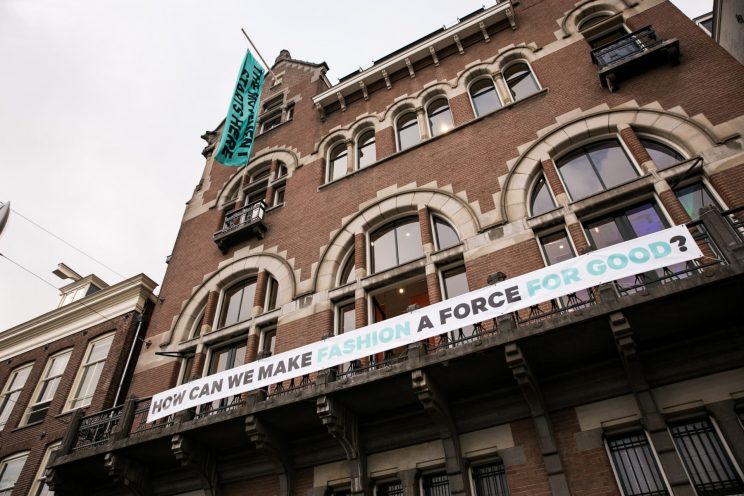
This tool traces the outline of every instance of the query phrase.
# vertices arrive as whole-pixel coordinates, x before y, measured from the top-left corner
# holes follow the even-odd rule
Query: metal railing
[[[649,25],[632,33],[630,33],[608,44],[592,50],[592,60],[602,69],[621,62],[631,58],[642,52],[661,44],[664,40],[658,37],[653,29]]]
[[[367,357],[364,361],[360,360],[354,360],[338,366],[338,371],[335,376],[337,380],[364,374],[371,371],[384,369],[390,367],[395,364],[404,362],[408,360],[408,347],[403,347],[399,351],[393,350],[388,350],[384,352]]]
[[[722,214],[737,234],[742,243],[744,240],[744,206],[741,206],[722,212]]]
[[[199,406],[194,416],[194,419],[202,418],[217,414],[236,410],[246,404],[246,400],[239,394],[231,397],[218,400]]]
[[[267,397],[273,397],[301,390],[311,386],[315,384],[314,380],[311,381],[310,374],[305,374],[297,382],[294,377],[288,381],[285,386],[285,381],[275,384],[268,389],[267,393]]]
[[[471,326],[463,327],[440,335],[428,341],[423,341],[428,352],[435,352],[441,349],[457,347],[462,345],[479,341],[483,336],[497,332],[497,324],[496,319],[490,320],[474,324]]]
[[[539,304],[530,306],[528,315],[524,317],[518,312],[514,312],[515,319],[519,326],[553,317],[557,315],[564,315],[574,311],[589,307],[597,303],[594,287],[587,289],[571,293],[563,297]]]
[[[245,225],[253,224],[262,220],[267,206],[263,200],[259,200],[241,208],[228,213],[225,217],[222,228],[216,235],[224,235],[236,230]]]
[[[112,435],[121,418],[123,407],[119,406],[113,408],[101,411],[81,418],[76,437],[71,448],[72,452],[91,448],[108,442]]]
[[[147,418],[151,402],[152,397],[146,397],[148,398],[138,399],[136,402],[133,421],[130,430],[130,435],[135,435],[162,428],[172,425],[174,422],[174,416],[172,415],[151,422],[147,422]]]

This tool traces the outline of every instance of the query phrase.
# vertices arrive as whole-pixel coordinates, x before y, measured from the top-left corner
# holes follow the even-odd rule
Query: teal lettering
[[[603,260],[595,259],[590,261],[587,265],[587,270],[590,274],[595,276],[603,274],[606,270],[606,266],[604,265]]]
[[[635,263],[643,263],[647,262],[650,258],[650,252],[642,247],[638,247],[631,250],[628,255],[631,261]]]
[[[625,268],[628,264],[628,260],[626,256],[622,254],[613,254],[608,257],[607,262],[608,266],[613,269],[617,270]]]
[[[654,242],[649,244],[649,248],[655,259],[666,257],[670,254],[672,250],[670,245],[665,242],[660,241],[658,242]]]

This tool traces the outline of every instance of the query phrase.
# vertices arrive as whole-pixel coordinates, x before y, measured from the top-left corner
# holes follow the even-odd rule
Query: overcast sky
[[[375,3],[340,1],[275,1],[269,4],[234,0],[214,2],[187,0],[0,0],[0,202],[11,201],[13,208],[127,277],[143,272],[161,283],[166,266],[164,260],[173,247],[184,206],[204,167],[202,132],[215,127],[224,116],[246,45],[240,27],[246,29],[270,65],[282,48],[289,49],[293,58],[329,64],[331,82],[384,55],[482,6],[483,0],[379,0]],[[83,256],[13,213],[0,241],[0,252],[36,273],[58,288],[66,283],[50,273],[62,260],[84,276],[94,272],[112,285],[123,278]],[[56,308],[59,292],[0,257],[0,331]],[[709,11],[713,1],[676,1],[690,17]]]

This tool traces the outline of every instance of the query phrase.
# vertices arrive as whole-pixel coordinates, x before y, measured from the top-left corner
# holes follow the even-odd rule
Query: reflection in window
[[[274,278],[270,276],[268,278],[266,293],[265,311],[270,311],[276,308],[277,304],[278,290],[279,288],[278,281]]]
[[[329,164],[328,181],[333,181],[342,177],[347,173],[347,148],[345,144],[340,144],[333,148],[329,157]]]
[[[11,495],[28,456],[28,452],[18,455],[14,455],[5,459],[0,462],[0,495],[7,496]]]
[[[0,430],[3,429],[16,403],[32,369],[33,363],[14,369],[6,381],[0,400]]]
[[[30,424],[43,420],[50,406],[72,353],[72,348],[49,358],[31,404],[27,412],[25,420],[25,424]]]
[[[521,62],[509,66],[504,72],[504,78],[514,100],[517,101],[530,95],[538,91],[539,87],[529,67],[526,63]]]
[[[536,216],[549,211],[555,209],[556,207],[549,189],[544,177],[542,175],[535,184],[533,188],[530,203],[531,216]]]
[[[245,364],[246,346],[246,339],[244,338],[239,341],[217,349],[212,351],[209,369],[209,375],[231,369]],[[229,398],[223,398],[201,406],[199,409],[202,412],[226,406],[230,400]]]
[[[470,88],[470,95],[475,109],[476,117],[482,116],[501,108],[501,103],[497,93],[492,79],[488,78],[482,78],[473,83]]]
[[[339,314],[338,325],[338,334],[341,334],[352,331],[356,328],[355,313],[355,306],[354,301],[350,303],[342,306],[338,310]]]
[[[697,220],[701,209],[706,206],[712,205],[718,207],[717,203],[702,183],[697,183],[675,190],[676,195],[685,210],[692,220]]]
[[[228,326],[245,320],[251,317],[252,315],[256,283],[256,279],[250,279],[236,284],[225,292],[220,320],[220,327]]]
[[[640,496],[653,495],[664,496],[669,494],[663,481],[661,473],[644,432],[637,432],[629,434],[608,437],[607,445],[617,478],[624,496]]]
[[[684,160],[683,156],[673,149],[660,143],[646,139],[640,139],[641,143],[646,149],[658,170],[663,170],[671,167]]]
[[[556,233],[542,237],[540,240],[547,264],[552,265],[559,263],[572,258],[575,256],[572,248],[565,231],[561,231]]]
[[[442,250],[459,244],[460,240],[458,235],[454,228],[449,223],[438,217],[434,217],[435,234],[437,243],[437,249]]]
[[[415,113],[409,112],[400,117],[397,123],[398,145],[400,151],[404,150],[418,144],[421,140],[417,117]]]
[[[617,140],[612,139],[581,147],[559,161],[557,166],[573,200],[578,200],[627,182],[637,177],[638,173]]]
[[[362,134],[358,141],[358,168],[361,169],[370,165],[376,161],[376,156],[375,133],[373,129]]]
[[[430,133],[432,137],[440,135],[452,129],[453,125],[452,115],[447,100],[442,98],[436,100],[428,106],[427,110]]]
[[[69,401],[69,409],[82,408],[90,405],[102,373],[108,353],[114,338],[114,334],[112,333],[91,342],[88,347],[85,358],[80,370],[79,377],[76,382],[77,386],[71,391],[72,395]]]
[[[370,237],[372,269],[372,273],[380,272],[423,256],[423,250],[418,217],[404,219],[388,224],[374,232]]]

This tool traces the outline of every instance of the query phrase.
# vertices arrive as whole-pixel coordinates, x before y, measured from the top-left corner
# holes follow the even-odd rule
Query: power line
[[[11,211],[36,227],[57,239],[66,245],[102,266],[123,279],[126,279],[126,277],[104,263],[90,255],[83,250],[73,245],[62,238],[25,216],[16,209],[11,207]],[[4,204],[1,201],[0,204]]]
[[[32,275],[46,284],[57,290],[59,289],[53,284],[34,272],[11,259],[4,254],[0,253],[0,257],[2,257],[26,272]],[[105,316],[99,312],[82,302],[82,300],[76,300],[71,303],[76,303],[97,314],[105,320],[109,320],[111,318]]]

